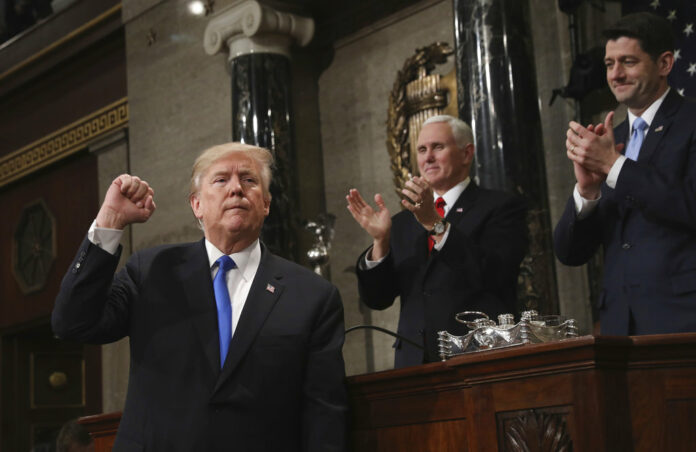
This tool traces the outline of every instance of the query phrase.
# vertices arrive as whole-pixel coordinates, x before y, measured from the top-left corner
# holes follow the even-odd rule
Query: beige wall
[[[226,71],[226,55],[207,56],[203,48],[203,33],[209,19],[189,15],[185,0],[176,0],[157,4],[141,11],[124,1],[124,14],[128,11],[140,12],[126,22],[127,83],[130,113],[129,139],[131,171],[148,181],[155,189],[158,210],[147,223],[133,227],[133,246],[135,250],[162,243],[198,240],[201,236],[188,205],[188,182],[192,162],[202,149],[230,140],[231,134],[230,79]],[[148,36],[151,30],[156,34],[156,41],[148,46]],[[221,9],[225,2],[218,1],[215,7]]]
[[[550,9],[548,0],[530,0],[530,10],[539,102],[543,139],[551,224],[553,228],[562,214],[575,182],[572,166],[565,155],[565,136],[569,121],[574,120],[574,101],[557,97],[553,105],[548,106],[554,89],[566,86],[572,63],[568,26],[568,16],[558,10],[556,1]],[[587,272],[585,267],[566,267],[556,260],[556,277],[558,288],[559,309],[562,314],[577,320],[582,333],[589,333],[592,323],[587,280]]]

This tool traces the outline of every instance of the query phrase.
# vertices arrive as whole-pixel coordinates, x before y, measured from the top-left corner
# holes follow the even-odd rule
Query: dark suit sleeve
[[[586,218],[582,220],[577,220],[574,198],[571,196],[567,203],[563,214],[554,231],[554,250],[556,255],[560,262],[566,265],[575,266],[583,265],[594,255],[600,244],[602,236],[602,226],[598,207]]]
[[[391,252],[376,266],[368,270],[364,266],[365,257],[371,247],[360,255],[357,262],[356,268],[360,298],[367,306],[373,309],[382,310],[391,306],[398,294],[398,287],[393,260],[393,253]]]
[[[335,286],[331,286],[324,308],[316,320],[310,340],[304,387],[303,420],[303,451],[312,452],[325,451],[329,452],[346,450],[347,440],[346,434],[347,424],[347,398],[345,384],[345,369],[342,354],[344,339],[344,324],[343,307],[340,295]]]
[[[131,277],[134,267],[133,261],[114,279],[114,272],[118,264],[121,247],[115,256],[94,245],[86,237],[62,282],[52,313],[52,329],[59,338],[91,343],[107,343],[116,341],[128,334],[129,309],[130,303],[135,297],[136,285]]]

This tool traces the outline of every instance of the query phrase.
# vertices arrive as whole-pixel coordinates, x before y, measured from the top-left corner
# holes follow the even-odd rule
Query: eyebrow
[[[251,175],[255,177],[260,177],[254,170],[253,168],[249,167],[241,167],[238,172],[239,176],[247,176]],[[210,178],[213,179],[219,176],[229,176],[232,172],[226,169],[222,169],[210,174]]]
[[[434,140],[436,141],[432,141],[424,143],[417,144],[417,148],[430,146],[441,145],[445,144],[447,142],[444,140]]]

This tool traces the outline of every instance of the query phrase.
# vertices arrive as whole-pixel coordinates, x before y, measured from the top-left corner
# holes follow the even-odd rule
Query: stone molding
[[[0,157],[0,187],[20,178],[83,149],[93,140],[103,137],[116,130],[127,126],[129,119],[128,103],[127,98],[123,98],[75,122],[18,150]]]
[[[290,46],[294,42],[300,46],[305,46],[310,42],[313,36],[315,27],[313,19],[279,11],[256,0],[245,0],[221,10],[209,22],[204,33],[204,47],[207,54],[214,55],[228,48],[230,60],[242,55],[257,53],[269,53],[280,54],[290,58]]]

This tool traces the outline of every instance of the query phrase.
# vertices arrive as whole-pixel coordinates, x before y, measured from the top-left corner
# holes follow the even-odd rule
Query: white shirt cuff
[[[611,168],[608,174],[605,182],[610,188],[614,189],[616,185],[620,172],[627,158],[623,155],[620,155]]]
[[[593,212],[601,198],[601,191],[598,198],[594,200],[589,200],[582,197],[579,192],[576,184],[574,188],[573,195],[575,206],[576,215],[578,220],[582,220],[588,216]]]
[[[115,255],[121,240],[123,234],[123,230],[96,227],[96,218],[90,226],[87,236],[90,242],[113,255]]]
[[[388,255],[388,254],[382,257],[381,259],[377,260],[371,260],[367,257],[370,256],[372,251],[372,246],[365,255],[364,263],[367,270],[374,268],[380,264]]]

